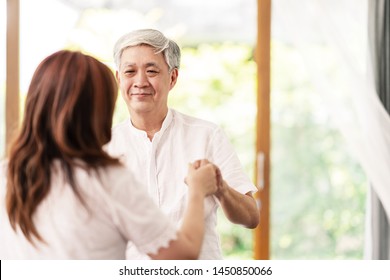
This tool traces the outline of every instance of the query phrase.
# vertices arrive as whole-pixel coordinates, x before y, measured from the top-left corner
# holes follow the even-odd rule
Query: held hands
[[[211,195],[216,193],[218,189],[218,184],[220,184],[222,180],[221,174],[219,169],[215,165],[211,163],[206,160],[198,160],[193,163],[189,164],[187,177],[185,178],[185,182],[192,190],[202,191],[203,195],[206,196]]]
[[[213,193],[217,198],[221,198],[228,187],[226,183],[223,179],[222,175],[218,167],[207,160],[205,159],[201,159],[203,160],[198,160],[193,163],[194,167],[197,168],[201,167],[205,165],[211,164],[216,168],[217,176],[217,189],[215,193]]]

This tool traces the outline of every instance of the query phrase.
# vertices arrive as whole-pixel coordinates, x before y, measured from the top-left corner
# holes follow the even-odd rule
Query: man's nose
[[[140,72],[139,71],[135,77],[135,86],[139,87],[143,87],[148,85],[149,84],[148,79],[146,73]]]

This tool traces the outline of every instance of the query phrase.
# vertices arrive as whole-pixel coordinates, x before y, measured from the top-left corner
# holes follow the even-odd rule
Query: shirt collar
[[[154,135],[162,135],[172,122],[173,118],[173,114],[172,109],[168,108],[168,111],[166,116],[162,124],[160,131],[159,131]],[[131,121],[131,115],[128,119],[128,123],[130,128],[131,133],[132,133],[139,136],[146,137],[147,137],[147,133],[143,130],[141,130],[135,127],[134,126]]]
[[[165,132],[165,131],[169,126],[172,122],[173,118],[173,114],[171,109],[168,108],[167,116],[166,116],[164,120],[161,128],[159,132],[157,133],[162,134]]]

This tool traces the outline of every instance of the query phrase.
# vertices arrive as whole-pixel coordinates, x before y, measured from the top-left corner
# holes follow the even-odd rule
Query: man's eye
[[[135,72],[134,70],[126,70],[125,73],[127,74],[131,74]]]
[[[155,74],[159,72],[155,70],[154,70],[149,70],[146,72],[153,74]]]

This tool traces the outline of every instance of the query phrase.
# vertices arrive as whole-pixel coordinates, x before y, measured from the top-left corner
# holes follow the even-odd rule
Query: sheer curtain
[[[369,2],[368,16],[369,36],[369,43],[375,83],[375,87],[378,95],[387,112],[390,112],[390,5],[389,1],[383,0],[374,0]],[[368,230],[367,248],[366,252],[367,258],[376,259],[390,259],[390,229],[389,218],[383,206],[381,199],[376,192],[375,187],[371,187],[370,198],[370,206],[369,218],[367,222]]]
[[[366,172],[373,189],[383,205],[384,212],[390,217],[390,117],[379,98],[375,87],[374,74],[368,50],[368,0],[273,0],[273,36],[283,33],[288,35],[288,40],[290,44],[299,50],[316,91],[323,97],[324,104],[329,110],[335,123],[346,140],[351,151]],[[367,254],[367,258],[373,258],[372,254]]]

